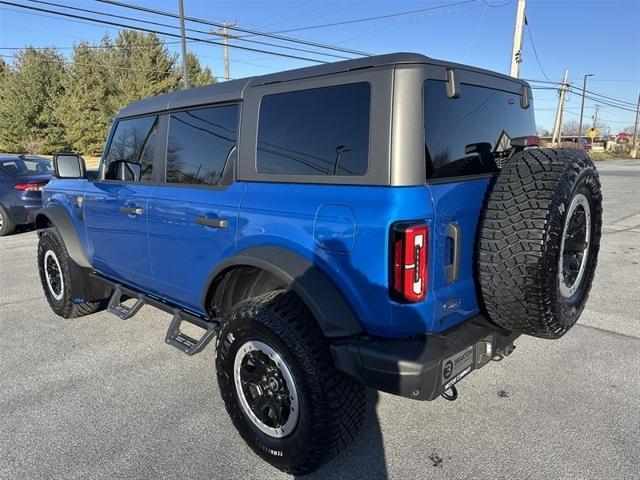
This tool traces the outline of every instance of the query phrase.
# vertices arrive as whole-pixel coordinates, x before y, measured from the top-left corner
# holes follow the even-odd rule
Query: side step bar
[[[107,310],[117,316],[122,320],[126,320],[134,316],[141,308],[145,303],[144,299],[142,295],[132,291],[125,293],[120,285],[116,285],[115,289],[108,303]],[[125,306],[123,302],[132,298],[136,298],[135,303],[130,307]]]
[[[219,332],[222,326],[221,318],[204,318],[173,306],[163,301],[135,291],[118,284],[113,284],[114,290],[106,309],[124,321],[132,317],[146,304],[152,306],[168,313],[172,313],[173,317],[165,338],[166,343],[191,356],[203,350],[206,346]],[[200,339],[195,339],[181,332],[180,327],[183,321],[205,330]],[[130,299],[136,299],[132,306],[125,306],[124,302]]]
[[[200,352],[219,332],[221,327],[220,322],[215,322],[207,321],[183,311],[176,309],[171,323],[166,335],[166,343],[182,351],[190,356]],[[183,321],[193,324],[205,330],[204,334],[197,340],[185,334],[180,331],[180,326]]]

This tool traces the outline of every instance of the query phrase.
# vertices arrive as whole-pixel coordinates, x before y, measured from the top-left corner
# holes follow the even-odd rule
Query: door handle
[[[205,226],[207,227],[224,229],[228,228],[228,220],[224,218],[213,218],[205,216],[197,216],[194,221],[199,225]]]
[[[124,213],[128,215],[132,215],[139,216],[143,215],[144,211],[141,207],[129,206],[124,206],[119,210]]]
[[[447,283],[453,283],[458,279],[459,275],[460,252],[461,246],[461,233],[459,225],[456,223],[448,223],[447,237],[451,239],[452,245],[452,254],[451,263],[446,266],[446,277]]]

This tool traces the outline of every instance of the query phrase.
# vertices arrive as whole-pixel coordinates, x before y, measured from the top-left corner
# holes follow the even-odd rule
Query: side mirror
[[[53,160],[54,173],[55,177],[62,179],[76,179],[85,178],[86,170],[84,159],[79,154],[63,152],[65,153],[58,153],[54,155]]]

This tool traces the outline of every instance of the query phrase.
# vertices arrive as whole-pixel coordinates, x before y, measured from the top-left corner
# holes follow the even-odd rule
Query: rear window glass
[[[264,174],[297,175],[360,176],[366,173],[368,165],[370,98],[370,85],[366,83],[355,83],[269,95],[262,98],[259,117],[257,155],[257,171]]]
[[[11,175],[20,176],[25,176],[37,174],[50,174],[52,171],[51,162],[44,160],[40,160],[24,158],[16,158],[14,159],[0,159],[0,168]]]
[[[227,160],[236,144],[236,135],[238,119],[238,105],[227,105],[217,107],[203,108],[173,113],[170,118],[167,151],[166,181],[170,183],[177,183],[211,185],[217,185],[222,177]]]
[[[157,138],[157,116],[147,116],[138,118],[119,121],[110,144],[104,163],[105,179],[133,182],[152,182],[153,164]]]
[[[446,94],[446,83],[441,81],[425,81],[424,92],[424,122],[426,146],[426,164],[427,178],[441,178],[483,174],[495,172],[502,167],[510,151],[510,139],[532,135],[536,132],[532,106],[524,110],[520,105],[520,95],[487,88],[462,84],[460,98],[449,98]]]

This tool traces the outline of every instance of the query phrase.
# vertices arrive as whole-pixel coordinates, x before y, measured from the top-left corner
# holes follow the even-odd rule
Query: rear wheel
[[[334,369],[326,340],[308,309],[295,293],[285,290],[276,290],[243,302],[232,309],[218,338],[216,364],[220,392],[232,421],[245,441],[255,452],[277,468],[293,474],[309,473],[331,458],[352,440],[364,419],[365,405],[364,387]]]
[[[559,338],[575,324],[586,303],[596,267],[601,232],[602,212],[602,198],[599,177],[593,164],[584,152],[577,150],[549,149],[532,149],[516,154],[503,168],[490,194],[488,204],[482,220],[479,248],[480,289],[487,312],[493,321],[506,329],[545,338]]]
[[[15,226],[8,214],[6,210],[0,205],[0,237],[3,236],[9,235],[15,231]]]
[[[96,312],[104,308],[104,302],[86,302],[76,303],[74,291],[78,286],[73,284],[70,273],[69,260],[64,243],[58,231],[54,228],[49,228],[39,232],[38,255],[38,268],[43,290],[50,306],[55,313],[65,318],[76,318]]]

